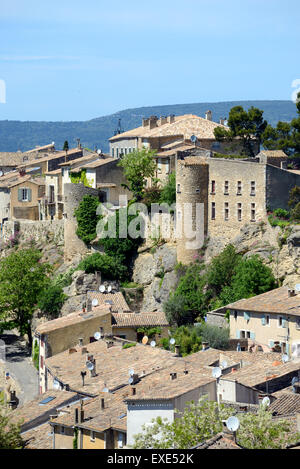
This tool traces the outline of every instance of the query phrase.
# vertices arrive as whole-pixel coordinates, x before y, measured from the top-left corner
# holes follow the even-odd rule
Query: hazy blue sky
[[[291,99],[291,82],[300,77],[299,57],[300,31],[300,0],[110,0],[50,0],[0,0],[0,79],[6,83],[6,103],[0,103],[0,119],[31,120],[85,120],[125,109],[150,105],[261,99]]]

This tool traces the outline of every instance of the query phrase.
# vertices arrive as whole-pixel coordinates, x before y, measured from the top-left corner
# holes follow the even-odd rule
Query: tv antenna
[[[226,420],[226,426],[228,429],[230,431],[235,433],[238,429],[240,425],[239,419],[233,415]]]
[[[103,392],[107,392],[108,394],[109,391],[107,387],[104,387],[102,391]]]
[[[198,139],[196,138],[198,137],[193,134],[190,138],[190,139],[193,144],[197,144],[196,143]]]
[[[118,126],[114,133],[116,135],[123,133],[123,130],[121,126],[121,120],[119,117],[118,122]]]

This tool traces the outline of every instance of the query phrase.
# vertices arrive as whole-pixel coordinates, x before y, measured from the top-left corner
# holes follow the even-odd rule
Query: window
[[[237,195],[242,195],[242,185],[241,181],[238,181],[237,184]]]
[[[237,320],[238,314],[238,313],[235,309],[234,311],[234,319]]]
[[[224,205],[224,219],[227,221],[229,218],[229,204],[226,202]]]
[[[255,195],[256,187],[255,188],[256,184],[255,181],[251,181],[251,188],[250,195],[254,196]]]
[[[95,441],[95,432],[94,431],[90,431],[90,441]]]
[[[61,434],[65,434],[65,427],[63,426],[61,426]]]
[[[157,168],[159,173],[161,173],[162,167],[162,162],[161,158],[158,158],[157,163]]]
[[[123,448],[123,433],[119,432],[118,433],[118,448]]]
[[[114,148],[112,148],[112,157],[116,156],[114,154]]]
[[[280,316],[278,316],[278,327],[280,327],[285,328],[286,326],[286,321],[284,317]]]
[[[252,203],[251,206],[251,221],[256,221],[256,210],[255,203]]]
[[[119,155],[119,150],[120,149],[116,148],[116,156],[118,159]]]
[[[243,204],[239,203],[237,205],[237,217],[238,221],[241,221],[242,219],[242,205]]]
[[[211,219],[214,220],[215,220],[216,211],[215,206],[215,202],[212,202],[211,207]]]
[[[215,180],[212,180],[211,183],[211,194],[215,194]]]
[[[22,191],[22,201],[28,201],[29,199],[28,194],[28,190],[27,188],[23,188]]]
[[[241,330],[240,333],[240,338],[251,338],[251,332],[246,330]]]
[[[229,181],[225,181],[224,186],[224,195],[228,195],[229,193]]]
[[[177,193],[180,193],[181,192],[181,188],[180,184],[177,184]]]

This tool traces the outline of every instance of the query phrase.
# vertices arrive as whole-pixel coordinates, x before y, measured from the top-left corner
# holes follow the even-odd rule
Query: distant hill
[[[57,149],[62,149],[65,140],[68,140],[70,148],[77,144],[76,138],[80,138],[82,146],[93,150],[97,147],[107,152],[109,147],[108,140],[114,133],[118,126],[118,120],[121,119],[121,126],[124,131],[140,126],[142,118],[154,115],[158,116],[194,114],[204,117],[207,110],[211,110],[214,122],[219,122],[220,117],[227,117],[232,106],[240,105],[247,109],[252,106],[264,110],[264,117],[271,125],[275,125],[279,121],[289,121],[297,116],[295,104],[291,101],[281,101],[241,101],[210,103],[167,105],[137,108],[124,110],[113,114],[86,121],[55,122],[21,121],[10,121],[6,120],[0,121],[0,151],[25,151],[33,148],[38,145],[45,145],[54,141]]]

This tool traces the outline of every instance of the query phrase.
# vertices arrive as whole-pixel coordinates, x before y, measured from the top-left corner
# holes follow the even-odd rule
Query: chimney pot
[[[132,395],[136,395],[136,388],[134,387],[132,387],[131,392]]]
[[[101,409],[104,409],[105,407],[105,402],[104,398],[101,398]]]
[[[177,373],[170,373],[171,380],[173,380],[177,378]]]
[[[175,345],[175,355],[178,357],[180,357],[180,346],[179,345]]]

